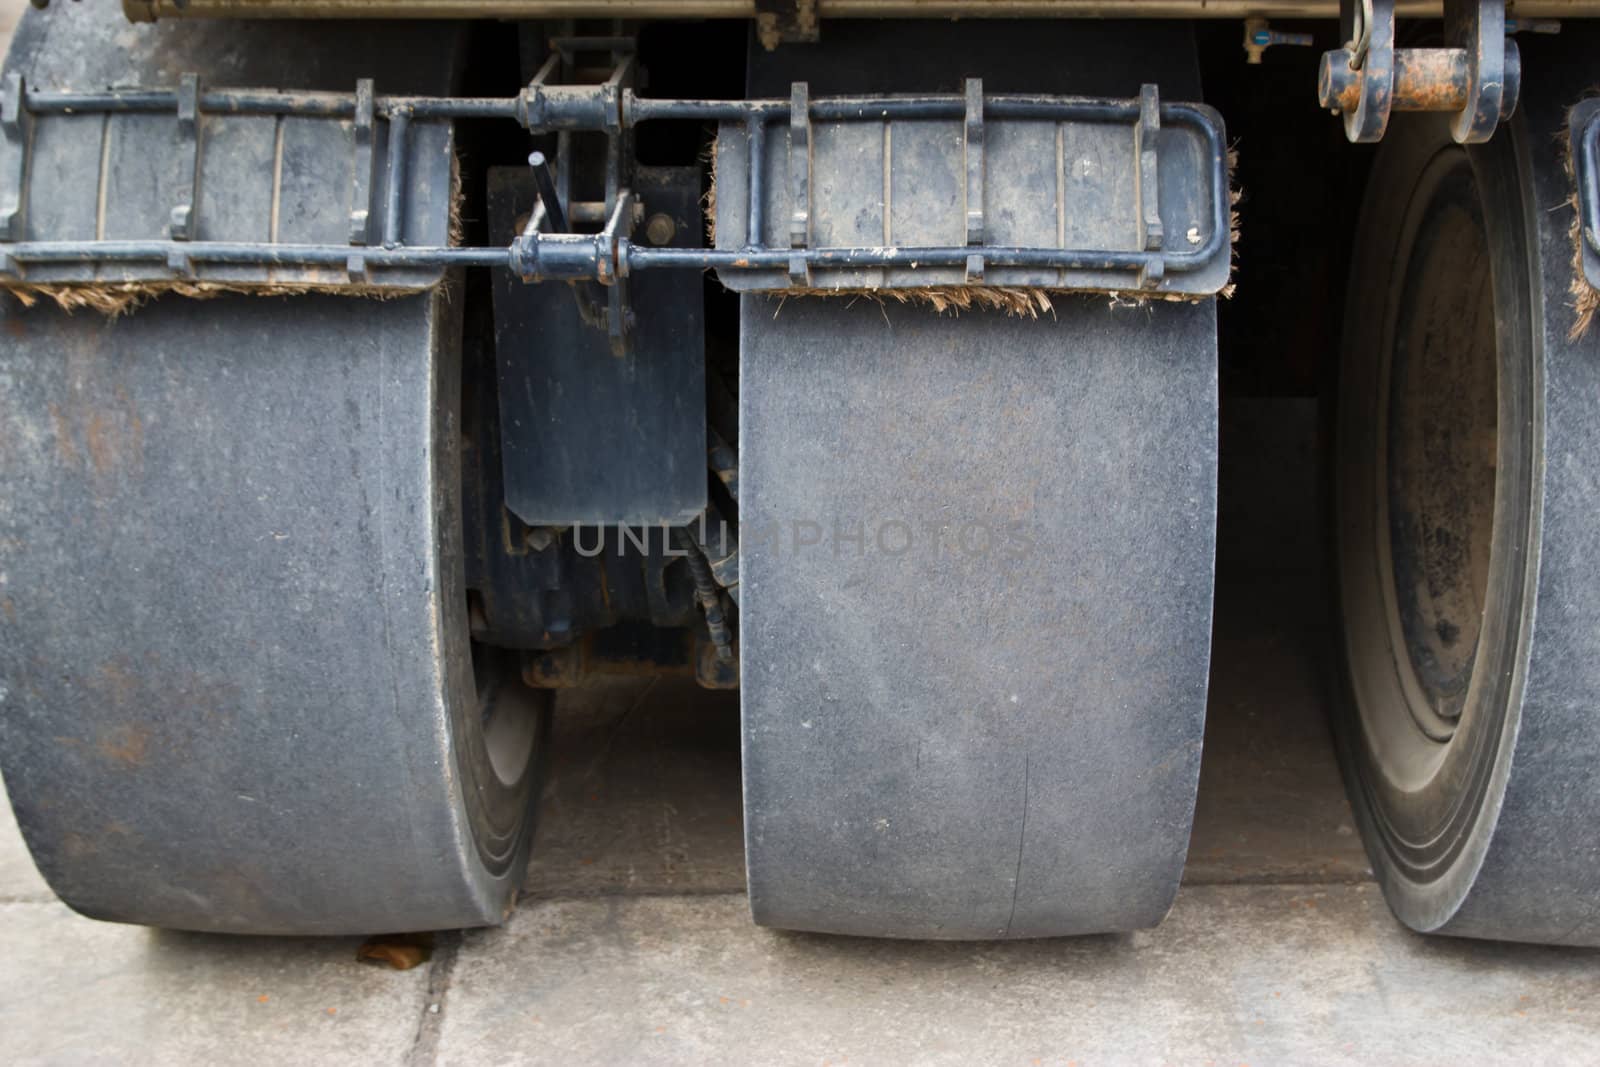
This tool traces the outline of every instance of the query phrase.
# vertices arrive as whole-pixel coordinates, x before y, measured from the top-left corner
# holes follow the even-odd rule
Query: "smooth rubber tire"
[[[1600,943],[1600,787],[1592,772],[1600,759],[1600,539],[1595,521],[1600,453],[1600,350],[1595,332],[1573,340],[1571,213],[1561,137],[1564,107],[1579,97],[1585,67],[1574,42],[1536,43],[1525,56],[1521,111],[1489,144],[1462,148],[1451,143],[1446,116],[1397,116],[1374,163],[1359,228],[1333,422],[1332,475],[1340,670],[1335,724],[1349,791],[1376,875],[1396,916],[1416,930],[1477,937],[1575,944]]]
[[[453,335],[458,325],[443,294],[385,302],[324,298],[163,299],[113,324],[43,308],[0,314],[13,339],[0,354],[0,424],[6,425],[0,571],[8,577],[0,604],[0,762],[22,832],[45,879],[70,906],[93,917],[175,928],[252,933],[355,933],[490,924],[503,918],[524,875],[548,707],[538,695],[472,666],[462,568]],[[496,770],[484,727],[520,718],[533,758],[501,758],[509,783]]]
[[[741,298],[741,662],[746,849],[752,914],[761,925],[856,935],[948,939],[1038,938],[1131,930],[1157,925],[1173,903],[1187,850],[1201,759],[1210,650],[1217,484],[1215,304],[1163,304],[1127,314],[1100,301],[1060,298],[1055,315],[1035,322],[997,315],[941,317],[923,308],[794,300],[775,319],[768,300]]]
[[[371,933],[492,924],[506,916],[525,873],[549,717],[548,700],[471,648],[464,583],[460,478],[461,296],[441,290],[386,302],[340,296],[161,298],[119,319],[4,301],[0,315],[0,667],[0,763],[23,836],[48,884],[73,908],[97,918],[193,930],[283,934]],[[349,86],[366,74],[390,91],[446,92],[461,41],[453,26],[187,23],[128,28],[113,4],[99,2],[29,12],[7,63],[35,85],[161,83],[173,69],[198,71],[207,84]]]
[[[1137,929],[1160,922],[1178,890],[1194,810],[1208,683],[1217,500],[1217,342],[1215,301],[1112,308],[1104,298],[1062,294],[1039,320],[847,299],[770,299],[740,296],[741,664],[746,850],[751,911],[760,925],[866,936],[954,939],[1037,938]],[[750,53],[751,96],[781,95],[802,78],[818,93],[947,91],[952,71],[984,78],[985,91],[1129,97],[1154,80],[1167,100],[1200,98],[1191,27],[1181,22],[839,22],[816,47]]]

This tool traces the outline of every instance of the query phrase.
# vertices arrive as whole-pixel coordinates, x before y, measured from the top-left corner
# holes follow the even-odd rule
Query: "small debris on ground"
[[[395,970],[409,970],[432,958],[433,938],[431,933],[416,934],[387,934],[371,938],[358,949],[357,960],[361,961],[387,964]]]

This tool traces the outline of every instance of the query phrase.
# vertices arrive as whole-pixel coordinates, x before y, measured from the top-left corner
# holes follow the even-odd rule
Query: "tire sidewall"
[[[1394,660],[1409,654],[1373,625],[1376,598],[1381,597],[1377,488],[1388,409],[1381,398],[1387,387],[1394,304],[1400,298],[1410,254],[1407,224],[1418,183],[1441,152],[1454,150],[1447,116],[1396,116],[1369,179],[1353,261],[1338,387],[1334,392],[1330,514],[1334,525],[1333,584],[1337,605],[1338,684],[1334,719],[1342,763],[1373,868],[1396,915],[1417,930],[1438,930],[1458,911],[1478,876],[1498,822],[1520,719],[1521,695],[1527,662],[1538,539],[1537,468],[1542,420],[1541,345],[1534,300],[1539,291],[1531,175],[1523,149],[1525,135],[1518,121],[1488,144],[1465,148],[1481,203],[1496,308],[1499,399],[1496,496],[1489,593],[1468,709],[1439,764],[1437,783],[1410,793],[1391,780],[1373,751],[1372,712],[1402,673]],[[1395,824],[1409,822],[1436,827],[1425,847],[1398,832]]]

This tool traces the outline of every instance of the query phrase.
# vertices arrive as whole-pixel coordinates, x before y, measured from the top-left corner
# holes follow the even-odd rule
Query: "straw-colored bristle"
[[[10,284],[0,287],[0,292],[8,293],[25,307],[31,307],[43,299],[48,299],[67,312],[90,310],[112,318],[131,312],[150,300],[168,294],[193,299],[208,299],[231,293],[264,296],[294,296],[320,292],[382,300],[404,297],[437,287],[405,288],[338,283],[318,284],[252,284],[225,282],[171,280],[165,281],[74,284]]]
[[[709,181],[707,189],[701,199],[707,247],[716,248],[717,154],[717,138],[713,137],[706,147],[701,157],[702,163],[709,169]]]
[[[795,288],[769,291],[764,294],[776,302],[775,315],[780,314],[783,302],[792,297],[816,297],[855,300],[867,299],[881,305],[889,302],[925,306],[939,313],[957,315],[967,311],[993,311],[1021,318],[1036,319],[1045,314],[1055,315],[1057,300],[1065,296],[1109,297],[1111,307],[1127,308],[1142,307],[1152,302],[1197,303],[1206,297],[1184,293],[1031,287],[1002,287],[949,285],[908,288]],[[1231,295],[1231,284],[1221,295]]]
[[[464,195],[459,154],[451,153],[450,197],[448,223],[448,244],[453,247],[458,247],[464,244],[465,237],[463,215],[463,207]]]
[[[1237,183],[1236,173],[1240,157],[1237,141],[1227,149],[1226,157],[1229,192],[1230,279],[1218,292],[1218,296],[1224,299],[1231,299],[1235,293],[1237,284],[1231,276],[1237,267],[1241,234],[1241,217],[1238,208],[1243,196],[1243,191]]]
[[[939,313],[950,312],[955,314],[974,309],[1003,311],[1014,316],[1035,319],[1043,313],[1053,313],[1054,309],[1047,291],[1037,288],[1009,287],[947,286],[904,289],[885,289],[879,291],[882,296],[903,303],[925,303]]]

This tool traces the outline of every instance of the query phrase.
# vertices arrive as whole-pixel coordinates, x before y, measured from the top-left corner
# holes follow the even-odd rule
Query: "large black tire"
[[[1600,450],[1600,345],[1595,331],[1571,341],[1571,188],[1563,164],[1563,113],[1584,84],[1575,41],[1526,51],[1522,109],[1489,144],[1465,148],[1452,144],[1447,117],[1411,116],[1393,122],[1371,173],[1359,230],[1336,401],[1333,476],[1342,699],[1336,723],[1350,793],[1376,874],[1396,915],[1417,931],[1581,945],[1600,942],[1600,779],[1600,526],[1595,521]]]
[[[179,928],[254,933],[352,933],[489,924],[504,917],[524,872],[545,708],[470,648],[462,571],[455,322],[442,295],[381,303],[341,298],[162,300],[114,324],[40,308],[0,313],[12,339],[0,352],[3,502],[0,506],[0,685],[0,764],[24,836],[45,879],[69,905],[93,917]]]
[[[1040,321],[841,300],[772,301],[741,296],[741,659],[746,848],[752,914],[761,925],[856,935],[954,939],[1029,938],[1136,929],[1159,923],[1177,894],[1195,804],[1208,677],[1216,515],[1217,344],[1214,300],[1115,309],[1102,299],[1063,296]],[[986,89],[1130,97],[1148,79],[1175,99],[1199,95],[1186,24],[909,23],[841,25],[814,48],[752,55],[752,95],[777,95],[801,77],[818,93],[935,90],[952,69],[984,76]]]
[[[119,320],[4,303],[0,352],[0,762],[22,832],[45,879],[69,905],[93,917],[202,931],[339,934],[493,924],[510,908],[526,866],[549,707],[469,642],[460,499],[461,298],[439,291],[391,301],[322,297],[163,298]],[[184,25],[127,30],[107,3],[55,6],[26,20],[9,63],[43,86],[164,77],[169,64],[235,83],[350,86],[358,74],[391,74],[394,89],[446,89],[458,41],[448,28]]]

